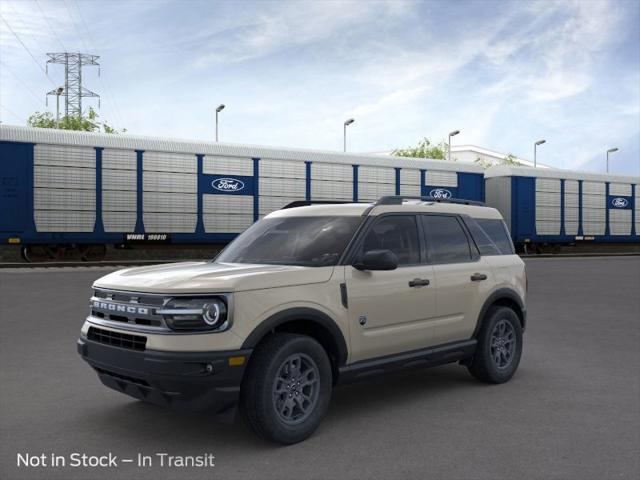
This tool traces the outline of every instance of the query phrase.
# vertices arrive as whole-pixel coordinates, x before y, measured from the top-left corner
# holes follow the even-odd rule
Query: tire
[[[246,423],[260,438],[283,444],[293,444],[308,438],[316,429],[326,414],[330,401],[332,385],[332,371],[330,361],[323,347],[311,337],[288,333],[278,333],[270,336],[258,346],[251,357],[251,361],[241,387],[240,410]]]
[[[523,344],[521,323],[516,313],[508,307],[491,307],[486,315],[477,337],[477,349],[467,367],[472,376],[483,382],[497,384],[506,382],[512,378],[518,367],[521,357]]]

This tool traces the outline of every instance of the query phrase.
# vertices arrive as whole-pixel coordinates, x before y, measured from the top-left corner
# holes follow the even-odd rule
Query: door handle
[[[488,278],[486,274],[476,273],[475,273],[470,277],[471,281],[482,281],[487,279]]]
[[[414,287],[428,286],[431,282],[427,279],[423,279],[417,278],[408,282],[409,287],[415,288]]]

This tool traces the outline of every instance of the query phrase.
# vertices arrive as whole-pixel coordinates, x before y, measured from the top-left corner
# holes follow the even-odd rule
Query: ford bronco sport
[[[525,265],[514,251],[506,226],[497,210],[464,202],[386,196],[372,204],[331,204],[286,208],[269,214],[242,233],[213,260],[124,269],[103,277],[94,282],[89,315],[82,328],[77,350],[108,387],[154,404],[211,410],[231,418],[237,404],[248,425],[262,438],[290,445],[312,435],[327,411],[333,386],[373,374],[418,365],[437,365],[458,361],[478,380],[491,383],[507,382],[519,366],[525,325]]]

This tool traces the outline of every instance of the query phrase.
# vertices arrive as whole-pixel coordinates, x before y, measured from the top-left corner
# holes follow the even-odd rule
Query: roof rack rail
[[[317,205],[342,204],[358,203],[351,201],[315,200],[297,200],[285,205],[280,209],[286,209],[306,206]]]
[[[414,196],[397,195],[393,196],[383,196],[376,201],[374,205],[401,205],[404,200],[418,200],[428,202],[447,203],[480,206],[485,206],[484,202],[455,198],[440,198],[429,196]]]

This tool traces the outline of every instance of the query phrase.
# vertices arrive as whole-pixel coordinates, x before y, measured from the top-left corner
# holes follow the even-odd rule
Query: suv
[[[328,204],[286,208],[269,214],[242,233],[212,261],[190,262],[125,269],[107,275],[94,282],[89,315],[82,328],[77,349],[106,386],[150,403],[193,409],[211,409],[224,417],[233,418],[237,403],[246,422],[261,437],[288,445],[303,440],[317,428],[328,408],[333,386],[374,374],[419,365],[433,366],[458,361],[477,379],[491,383],[507,382],[519,366],[525,323],[525,265],[515,253],[506,227],[497,210],[464,202],[394,196],[384,197],[372,204]]]

